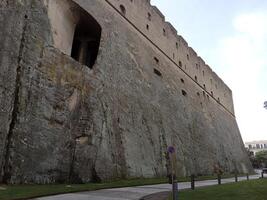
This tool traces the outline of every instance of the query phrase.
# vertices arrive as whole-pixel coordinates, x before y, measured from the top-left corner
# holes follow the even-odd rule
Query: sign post
[[[171,174],[172,184],[172,188],[173,200],[178,200],[178,185],[177,180],[174,180],[175,171],[174,170],[174,158],[175,148],[173,146],[169,146],[167,150],[170,156],[171,162]]]

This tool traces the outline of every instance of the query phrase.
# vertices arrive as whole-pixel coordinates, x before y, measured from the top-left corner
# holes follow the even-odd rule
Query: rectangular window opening
[[[162,73],[158,70],[154,68],[154,73],[159,76],[161,77],[162,75]]]

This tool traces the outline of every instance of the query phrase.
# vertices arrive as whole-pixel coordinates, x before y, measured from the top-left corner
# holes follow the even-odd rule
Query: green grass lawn
[[[107,182],[96,184],[97,183],[81,184],[68,186],[67,184],[53,185],[24,185],[10,186],[0,185],[0,200],[12,200],[25,199],[56,194],[70,193],[73,192],[87,191],[103,189],[109,188],[124,187],[136,186],[145,185],[150,185],[163,183],[167,183],[169,181],[165,178],[150,178],[152,179],[144,178],[135,179],[121,180]],[[202,180],[215,179],[215,176],[201,176],[196,179],[198,180]],[[179,182],[191,181],[189,177],[183,178],[178,178]],[[228,176],[223,176],[223,178],[234,176],[232,175],[226,175]]]
[[[195,191],[190,190],[186,190],[179,192],[179,200],[267,200],[267,179],[258,179],[260,180],[242,181],[237,183],[233,183],[213,186],[198,188],[197,187]],[[171,196],[170,194],[169,200],[172,200]]]
[[[0,200],[12,200],[25,199],[37,197],[50,195],[57,194],[70,193],[74,192],[87,191],[103,189],[109,188],[126,187],[132,186],[147,185],[158,184],[167,182],[167,178],[157,178],[145,179],[139,178],[141,179],[135,179],[123,180],[113,181],[102,183],[93,183],[83,184],[69,185],[65,184],[51,185],[22,185],[12,186],[0,185]]]

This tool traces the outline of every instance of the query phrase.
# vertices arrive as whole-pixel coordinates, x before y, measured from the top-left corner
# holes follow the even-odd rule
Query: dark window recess
[[[152,14],[148,13],[148,20],[151,21],[151,15]]]
[[[158,70],[154,68],[154,73],[159,76],[162,76],[161,72]]]
[[[213,96],[213,91],[211,91],[211,96]]]
[[[195,77],[195,81],[198,82],[198,79],[196,75]]]
[[[204,70],[202,72],[204,77],[205,73]]]
[[[206,85],[204,83],[203,85],[204,89],[206,89]]]
[[[148,31],[149,29],[149,25],[147,23],[146,28]]]
[[[166,36],[166,31],[167,30],[163,29],[163,35]]]
[[[187,53],[187,60],[189,60],[189,55]]]
[[[84,65],[86,65],[90,68],[92,68],[95,63],[98,54],[101,36],[101,27],[98,23],[92,16],[85,12],[83,14],[82,12],[78,23],[75,30],[72,48],[71,57],[78,61],[79,62]]]
[[[178,43],[176,41],[176,47],[178,50]]]
[[[180,78],[182,79],[180,79],[182,83],[184,83],[184,79]]]
[[[200,96],[200,94],[201,93],[197,92],[197,96]]]
[[[203,91],[203,95],[205,98],[205,91]]]
[[[123,15],[126,15],[126,10],[124,6],[122,5],[120,5],[120,10]]]
[[[182,94],[183,96],[187,96],[187,92],[184,90],[182,90]]]
[[[179,67],[182,67],[182,63],[183,62],[179,61]]]
[[[175,54],[173,52],[173,59],[175,59]]]
[[[154,57],[155,62],[158,64],[159,64],[159,59],[156,57]]]
[[[218,96],[218,102],[220,102],[220,98]]]

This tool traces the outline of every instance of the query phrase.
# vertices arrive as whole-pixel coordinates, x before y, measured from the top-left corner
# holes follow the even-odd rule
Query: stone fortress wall
[[[150,41],[178,67],[196,83],[208,96],[216,101],[234,116],[234,111],[232,97],[232,93],[229,88],[221,79],[205,62],[202,58],[197,55],[193,48],[191,48],[182,36],[178,34],[176,29],[168,22],[166,22],[164,16],[157,7],[150,5],[150,0],[106,0],[106,2],[112,4],[117,11],[121,12],[121,5],[126,9],[125,18],[147,37]]]
[[[156,8],[150,6],[149,1],[137,0],[47,0],[39,1],[33,0],[7,1],[0,1],[0,7],[3,11],[0,15],[0,42],[4,48],[0,49],[0,92],[0,119],[2,123],[0,127],[0,182],[13,183],[48,183],[69,182],[78,183],[106,179],[132,177],[163,177],[168,173],[169,159],[165,151],[170,144],[175,147],[176,170],[178,176],[188,176],[192,174],[207,175],[213,173],[213,165],[218,164],[227,172],[233,172],[237,167],[240,172],[251,172],[251,168],[234,115],[231,92],[216,75],[196,54],[176,32],[170,25],[164,22],[164,18]],[[90,32],[89,36],[98,39],[97,35],[101,37],[98,55],[94,64],[86,65],[73,55],[74,42],[78,32],[87,32],[87,28]],[[206,91],[202,85],[206,84]]]
[[[194,49],[190,47],[182,36],[178,35],[177,31],[170,23],[165,21],[165,17],[155,6],[151,6],[149,0],[105,0],[105,2],[111,5],[115,11],[121,14],[125,19],[129,23],[143,35],[154,46],[171,61],[180,72],[185,75],[199,87],[198,91],[189,91],[194,92],[196,97],[199,94],[205,98],[209,98],[216,102],[227,111],[234,116],[234,109],[233,105],[232,92],[228,86],[223,81],[205,62],[202,58],[198,56]],[[54,32],[54,36],[55,46],[65,53],[70,54],[75,25],[75,19],[77,22],[77,17],[75,17],[68,7],[69,3],[58,1],[50,1],[50,9],[49,10],[50,18],[55,29]],[[125,8],[125,12],[121,10]]]

